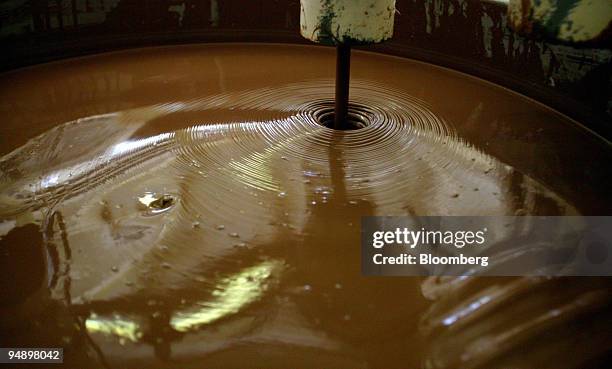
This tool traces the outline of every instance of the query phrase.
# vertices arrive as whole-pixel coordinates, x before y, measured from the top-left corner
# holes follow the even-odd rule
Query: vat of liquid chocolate
[[[82,25],[86,11],[77,9],[76,25],[70,26],[73,13],[62,14],[62,27],[38,8],[33,8],[33,33],[5,38],[8,51],[0,84],[0,274],[0,347],[63,347],[64,364],[23,364],[19,367],[124,368],[601,368],[610,362],[610,282],[608,278],[482,277],[365,277],[360,270],[360,218],[369,215],[607,215],[610,209],[610,148],[606,117],[595,99],[581,99],[565,88],[601,87],[600,68],[573,86],[561,72],[551,76],[561,82],[552,88],[533,67],[529,49],[536,41],[518,39],[514,56],[504,54],[499,5],[455,4],[453,14],[428,11],[409,26],[399,18],[393,42],[352,52],[349,117],[362,128],[339,132],[322,125],[333,111],[334,49],[303,44],[295,34],[295,3],[249,5],[212,2],[172,4],[171,10],[134,7],[123,1],[105,11],[107,21]],[[444,20],[478,40],[481,54],[457,51]],[[496,23],[480,33],[470,31],[463,14]],[[414,6],[397,1],[400,12]],[[517,59],[529,66],[521,75]]]

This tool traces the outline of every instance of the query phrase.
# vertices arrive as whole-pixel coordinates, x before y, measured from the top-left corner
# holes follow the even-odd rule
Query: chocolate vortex
[[[462,75],[423,64],[355,52],[350,114],[360,129],[338,132],[323,126],[330,115],[333,87],[322,67],[327,57],[299,47],[215,45],[203,47],[134,51],[48,67],[48,73],[29,71],[36,81],[54,80],[53,99],[31,95],[36,89],[24,82],[13,85],[29,87],[3,96],[7,106],[15,107],[13,128],[53,113],[63,118],[79,108],[79,118],[52,127],[0,159],[0,240],[21,240],[20,248],[40,247],[44,252],[22,253],[42,259],[26,265],[45,265],[22,293],[13,295],[0,322],[0,332],[17,332],[9,338],[16,342],[36,342],[41,347],[66,347],[85,354],[67,367],[150,367],[159,360],[174,360],[184,366],[238,367],[286,367],[289,362],[311,367],[396,367],[488,365],[492,356],[515,358],[506,347],[477,340],[478,332],[490,328],[492,343],[504,337],[519,350],[530,340],[518,340],[513,334],[536,338],[544,324],[530,331],[515,321],[497,325],[509,312],[488,315],[478,306],[464,336],[487,355],[472,352],[464,362],[453,338],[460,325],[439,323],[473,301],[473,295],[456,292],[457,300],[430,303],[423,296],[418,278],[366,278],[360,275],[359,226],[362,215],[445,215],[578,214],[579,203],[567,199],[577,179],[560,175],[555,160],[565,154],[555,137],[573,132],[573,125],[557,114],[509,92]],[[528,319],[547,313],[554,324],[557,304],[551,297],[538,306],[527,304],[521,314]],[[488,289],[484,280],[472,278],[476,292],[503,306],[516,295]],[[585,296],[583,306],[599,309],[602,297],[585,282],[576,281],[575,296]],[[579,155],[598,158],[605,149],[591,138],[580,146]],[[562,334],[566,338],[595,321],[587,319]],[[603,351],[581,352],[582,363],[599,356]],[[431,342],[416,333],[422,313],[432,305],[420,326]],[[113,90],[89,91],[107,86],[129,86],[113,96]],[[5,279],[22,266],[6,262]],[[247,59],[267,67],[252,71],[243,61]],[[598,160],[590,160],[585,171],[596,174]],[[78,78],[74,85],[62,85],[66,75]],[[274,79],[287,64],[296,68]],[[23,236],[26,224],[36,243]],[[33,103],[19,110],[25,95]],[[543,352],[554,346],[532,346]],[[527,368],[535,356],[520,362]],[[31,233],[32,223],[40,229],[40,234]],[[41,117],[30,115],[38,105]],[[298,75],[301,81],[283,82]],[[550,292],[562,288],[551,283]],[[524,123],[525,116],[539,118]]]
[[[425,103],[403,92],[369,81],[353,80],[351,115],[363,128],[347,132],[337,132],[321,125],[331,113],[332,81],[302,83],[271,89],[260,89],[234,94],[224,94],[186,102],[175,102],[85,118],[58,127],[34,139],[25,146],[4,157],[0,163],[4,192],[8,195],[1,213],[6,217],[42,206],[51,206],[91,190],[100,184],[114,180],[162,154],[175,158],[172,168],[183,176],[190,174],[215,182],[210,190],[233,189],[237,194],[245,186],[283,197],[298,192],[296,202],[309,203],[306,186],[297,185],[310,177],[319,178],[319,187],[328,187],[330,193],[335,185],[330,182],[334,170],[342,173],[341,191],[346,192],[347,201],[373,197],[377,207],[393,214],[407,210],[413,214],[436,214],[440,208],[449,214],[512,214],[514,210],[498,196],[506,191],[495,183],[495,177],[507,176],[513,169],[463,142],[445,120],[432,112]],[[171,126],[185,116],[192,120],[182,122],[187,128],[135,139],[150,127]],[[527,177],[525,186],[535,187],[534,191],[552,199],[562,211],[572,213],[572,207]],[[208,115],[221,115],[230,121],[209,121]],[[242,117],[241,121],[231,121],[234,115]],[[490,190],[478,192],[479,187]]]

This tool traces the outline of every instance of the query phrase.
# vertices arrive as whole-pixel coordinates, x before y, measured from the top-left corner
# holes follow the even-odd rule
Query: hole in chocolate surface
[[[371,124],[370,116],[374,113],[365,106],[358,104],[351,104],[347,115],[348,127],[346,130],[355,130],[363,128]],[[334,129],[334,123],[335,117],[333,104],[329,103],[317,110],[314,114],[315,119],[317,123],[328,128]]]

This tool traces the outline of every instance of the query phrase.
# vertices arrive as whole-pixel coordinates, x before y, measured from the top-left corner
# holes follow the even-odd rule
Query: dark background
[[[508,29],[505,3],[474,0],[398,0],[394,39],[385,43],[367,47],[382,52],[426,61],[455,69],[493,81],[541,101],[574,118],[610,140],[612,134],[612,49],[559,44],[553,40],[542,40],[520,36]],[[276,42],[307,43],[299,34],[299,0],[9,0],[0,2],[0,70],[7,70],[62,58],[124,48],[153,45],[207,42]]]

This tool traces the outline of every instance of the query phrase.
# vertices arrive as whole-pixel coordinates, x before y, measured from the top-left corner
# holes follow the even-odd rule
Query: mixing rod
[[[301,35],[307,39],[320,44],[336,46],[337,51],[336,68],[336,77],[334,115],[333,129],[344,130],[353,128],[348,119],[351,45],[361,45],[378,43],[391,38],[393,32],[395,8],[395,0],[301,0]]]

